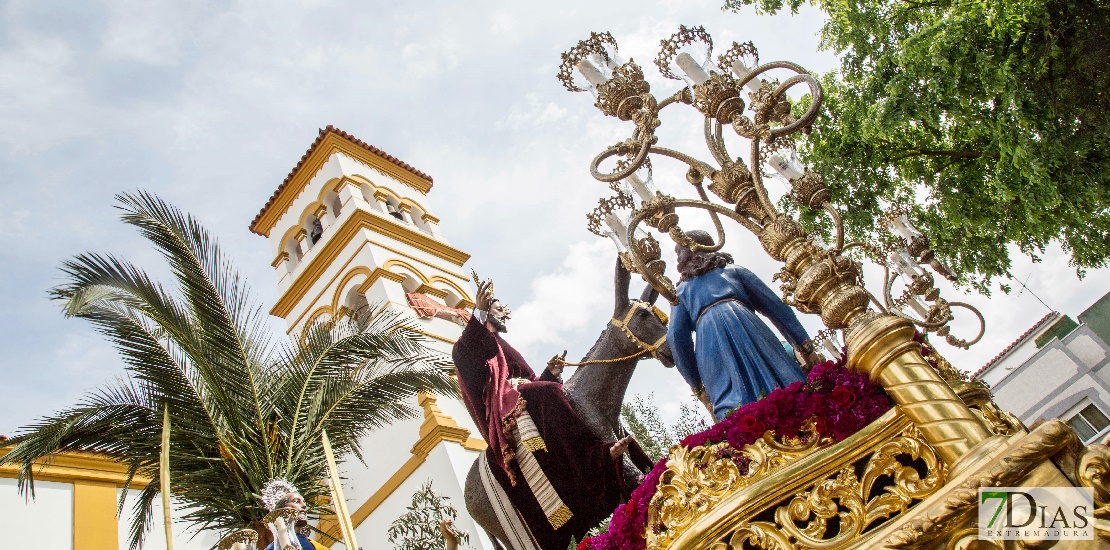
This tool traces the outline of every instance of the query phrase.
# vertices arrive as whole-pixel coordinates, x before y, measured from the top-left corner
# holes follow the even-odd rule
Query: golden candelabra
[[[830,353],[840,353],[833,334],[842,332],[849,367],[881,384],[897,407],[854,437],[838,444],[812,441],[799,448],[770,439],[742,450],[760,467],[743,476],[713,448],[672,449],[667,469],[651,506],[648,548],[1010,548],[1010,542],[977,538],[974,490],[980,486],[1093,486],[1098,514],[1110,519],[1110,456],[1101,444],[1083,448],[1065,423],[1052,421],[1031,432],[991,401],[989,388],[968,380],[939,355],[915,339],[915,332],[935,333],[954,346],[966,348],[983,337],[984,317],[968,304],[944,300],[934,283],[933,273],[953,279],[954,273],[934,256],[927,238],[912,226],[906,211],[893,206],[881,221],[874,240],[845,243],[842,220],[820,175],[800,165],[794,158],[795,133],[808,131],[823,105],[820,82],[800,66],[785,61],[760,64],[753,44],[736,44],[714,61],[711,38],[702,27],[682,27],[663,44],[655,63],[663,77],[685,81],[685,86],[661,101],[654,96],[639,64],[619,57],[615,40],[610,33],[594,33],[563,55],[558,78],[570,92],[591,91],[602,113],[633,124],[631,137],[604,149],[590,163],[590,173],[614,192],[587,216],[590,231],[613,239],[624,263],[673,303],[678,303],[675,286],[665,273],[660,244],[645,226],[692,250],[720,250],[726,241],[723,219],[731,219],[755,235],[768,255],[784,264],[774,278],[782,283],[783,301],[803,312],[819,314],[827,328],[818,337]],[[705,145],[712,162],[657,144],[662,109],[679,103],[691,106],[704,116]],[[789,198],[800,207],[825,212],[836,232],[830,246],[774,205],[763,182],[772,170],[789,183]],[[696,198],[680,198],[660,192],[652,180],[651,158],[667,157],[684,164]],[[712,247],[693,242],[679,226],[682,208],[707,212],[718,235]],[[860,257],[869,257],[885,268],[881,299],[864,287]],[[965,340],[950,333],[955,307],[969,310],[979,321],[978,334]],[[729,155],[724,138],[725,125],[750,142],[748,164]],[[807,88],[808,104],[803,111],[786,94],[797,85]],[[782,81],[763,79],[771,70],[788,74]],[[1095,527],[1104,538],[1110,527],[1103,518]],[[1048,547],[1052,544],[1028,542],[1018,547]],[[896,298],[893,288],[899,279],[905,288]]]

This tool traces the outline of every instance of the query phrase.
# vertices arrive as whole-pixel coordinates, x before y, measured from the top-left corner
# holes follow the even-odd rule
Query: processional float
[[[736,44],[714,61],[711,38],[702,27],[682,27],[662,45],[655,63],[664,77],[685,81],[686,86],[661,101],[654,96],[639,64],[621,59],[611,33],[595,33],[564,54],[558,78],[570,92],[591,91],[602,113],[633,124],[632,137],[606,148],[591,161],[591,175],[614,191],[588,217],[590,231],[613,239],[626,266],[676,304],[676,289],[665,274],[659,241],[645,227],[695,251],[720,249],[726,243],[723,219],[731,220],[753,233],[770,256],[784,265],[774,278],[780,281],[784,302],[803,312],[819,314],[827,328],[814,338],[836,357],[846,348],[848,367],[880,384],[896,406],[862,430],[845,440],[783,440],[771,432],[742,451],[751,465],[743,470],[716,444],[690,449],[674,447],[650,504],[644,535],[647,548],[817,548],[828,550],[847,548],[1048,548],[1057,541],[980,538],[977,512],[980,487],[1083,487],[1093,489],[1095,539],[1088,541],[1061,541],[1060,546],[1099,547],[1110,539],[1110,453],[1105,445],[1085,446],[1066,423],[1054,419],[1031,429],[996,406],[987,387],[957,370],[928,344],[928,332],[964,349],[981,339],[985,320],[972,306],[942,299],[931,272],[951,278],[954,273],[934,257],[927,238],[912,226],[906,208],[893,206],[880,222],[874,238],[846,243],[842,220],[820,175],[800,165],[794,158],[794,134],[808,130],[823,104],[821,83],[803,68],[789,61],[760,64],[753,44]],[[657,144],[661,110],[681,103],[703,114],[705,143],[712,163]],[[797,207],[825,213],[836,231],[830,245],[774,205],[763,182],[774,173],[789,185],[789,198]],[[695,199],[664,194],[653,184],[651,157],[683,162]],[[712,248],[692,242],[680,227],[679,211],[706,211],[718,235]],[[978,334],[966,340],[951,333],[951,323],[960,308],[979,320]],[[863,286],[862,259],[882,265],[885,279],[878,297]],[[728,153],[724,138],[726,125],[751,144],[748,165]],[[808,92],[808,105],[796,105],[786,93],[798,85]],[[787,73],[785,80],[765,80],[769,73]]]

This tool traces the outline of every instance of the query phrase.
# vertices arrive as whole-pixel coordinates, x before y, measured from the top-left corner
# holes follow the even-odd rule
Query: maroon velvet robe
[[[572,536],[580,540],[585,532],[610,515],[622,499],[620,471],[609,453],[612,443],[603,441],[590,431],[567,401],[561,384],[545,369],[539,380],[522,356],[497,334],[490,332],[485,325],[472,318],[453,348],[453,357],[464,403],[489,446],[486,451],[493,473],[528,526],[536,540],[544,550],[566,550]],[[506,414],[513,412],[498,403],[512,403],[517,396],[507,382],[507,378],[526,378],[534,381],[519,385],[519,395],[526,403],[525,407],[545,442],[548,449],[535,452],[534,456],[553,487],[574,515],[566,524],[554,531],[515,461],[503,452],[504,436],[500,431],[502,420],[490,407],[499,408]],[[505,365],[499,365],[498,357],[503,354]]]

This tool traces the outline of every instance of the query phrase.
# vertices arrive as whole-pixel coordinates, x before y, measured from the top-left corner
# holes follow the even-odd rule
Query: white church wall
[[[198,532],[179,520],[189,509],[182,507],[179,502],[171,501],[174,509],[172,515],[175,520],[173,526],[173,538],[174,550],[208,550],[214,547],[220,540],[220,535],[212,531]],[[147,534],[143,547],[144,550],[162,550],[166,548],[163,508],[160,498],[155,501],[152,511],[153,515],[150,530]],[[130,489],[123,512],[119,518],[117,527],[119,539],[119,550],[129,549],[130,531],[131,523],[135,516],[133,507],[138,498],[140,491]],[[116,495],[122,494],[123,489],[119,489]]]
[[[451,503],[460,513],[456,525],[470,534],[469,548],[486,550],[493,547],[488,540],[465,511],[465,503],[463,499],[463,484],[466,477],[457,477],[457,472],[448,449],[455,448],[476,458],[477,452],[467,451],[456,444],[441,444],[434,448],[423,463],[387,498],[366,519],[356,526],[355,531],[358,542],[363,548],[387,549],[392,547],[388,541],[388,528],[397,519],[406,512],[406,507],[411,504],[412,495],[425,483],[430,479],[436,492],[449,498]],[[332,546],[332,550],[344,548],[342,543]]]
[[[73,485],[69,483],[39,481],[35,483],[35,500],[28,500],[17,492],[17,480],[12,478],[0,478],[0,531],[3,535],[5,546],[11,548],[39,548],[55,550],[73,549]]]

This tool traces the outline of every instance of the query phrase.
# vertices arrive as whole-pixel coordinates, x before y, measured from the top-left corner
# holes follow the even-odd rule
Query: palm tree
[[[272,346],[264,313],[250,298],[247,287],[226,255],[198,221],[150,193],[117,195],[123,221],[137,228],[168,261],[174,284],[172,293],[133,264],[111,255],[85,253],[65,262],[61,269],[67,282],[52,290],[52,297],[61,302],[67,315],[86,319],[116,347],[125,365],[126,375],[87,395],[75,406],[34,422],[10,441],[16,445],[0,462],[20,464],[19,490],[34,493],[33,463],[64,451],[82,450],[105,454],[129,466],[127,486],[136,475],[151,480],[139,494],[130,531],[131,549],[139,548],[150,525],[152,506],[159,493],[158,471],[163,407],[168,408],[172,426],[170,459],[173,494],[188,508],[181,519],[198,529],[230,529],[249,524],[265,515],[257,494],[270,477],[285,477],[298,487],[308,503],[320,503],[328,491],[320,432],[326,428],[336,456],[359,456],[358,440],[370,431],[416,413],[408,404],[419,390],[451,395],[458,390],[449,375],[449,359],[428,347],[424,338],[391,309],[359,314],[312,326],[300,339]]]

